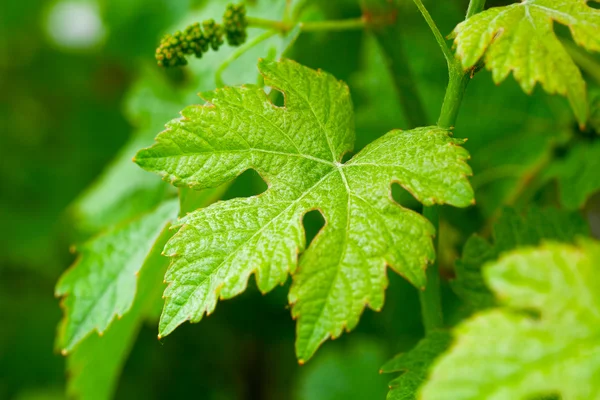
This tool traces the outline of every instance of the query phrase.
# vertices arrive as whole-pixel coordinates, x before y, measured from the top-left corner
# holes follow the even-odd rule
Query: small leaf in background
[[[494,297],[483,280],[481,270],[485,263],[495,260],[503,253],[524,246],[537,245],[544,240],[552,240],[566,242],[572,242],[579,236],[589,235],[589,228],[586,222],[580,214],[552,208],[542,209],[532,207],[522,217],[514,209],[505,208],[501,216],[494,226],[493,244],[476,234],[471,237],[464,246],[461,259],[456,261],[456,278],[452,283],[452,287],[459,297],[475,310],[487,308],[495,304]]]
[[[544,395],[559,395],[564,399],[600,399],[600,322],[600,276],[597,269],[600,264],[600,243],[589,239],[582,239],[575,245],[546,242],[539,247],[529,247],[510,252],[499,260],[486,265],[484,272],[486,281],[504,307],[481,313],[461,324],[455,330],[456,342],[448,353],[441,357],[434,366],[428,382],[423,388],[420,398],[442,400],[491,399],[504,400],[526,399]]]
[[[65,315],[59,329],[58,345],[65,354],[70,351],[91,332],[95,330],[102,334],[115,318],[123,316],[131,307],[136,295],[138,274],[143,266],[148,254],[153,248],[158,237],[168,223],[175,219],[179,208],[176,199],[164,203],[152,212],[126,224],[117,226],[90,240],[79,248],[79,258],[73,266],[65,272],[57,284],[55,294],[64,297],[63,304]]]
[[[584,0],[528,0],[502,7],[494,7],[478,14],[459,24],[454,31],[457,52],[465,69],[472,68],[483,56],[488,70],[492,71],[494,81],[498,83],[502,81],[512,72],[524,91],[528,93],[532,92],[538,81],[548,93],[557,93],[567,97],[581,126],[585,124],[589,114],[587,101],[586,86],[580,71],[554,32],[552,25],[556,22],[568,26],[575,42],[590,51],[600,51],[600,11],[588,6]]]
[[[183,118],[169,122],[167,130],[159,135],[155,145],[138,153],[135,161],[145,169],[158,173],[177,186],[188,186],[198,189],[217,186],[233,179],[247,169],[255,169],[269,184],[269,190],[258,196],[229,200],[189,214],[180,221],[181,229],[166,246],[166,253],[174,258],[165,278],[170,284],[165,293],[166,303],[160,324],[160,335],[167,335],[186,320],[196,322],[215,309],[218,298],[228,299],[244,291],[250,274],[255,273],[259,289],[266,292],[285,282],[289,272],[293,272],[304,248],[303,215],[312,210],[320,210],[327,222],[300,261],[289,296],[293,316],[298,319],[296,352],[301,363],[310,358],[322,342],[356,326],[365,305],[377,310],[382,307],[384,290],[387,284],[386,263],[419,288],[425,285],[424,267],[434,256],[431,240],[433,228],[424,217],[393,202],[390,197],[391,182],[398,182],[425,205],[445,203],[463,207],[472,204],[473,194],[466,177],[471,172],[466,162],[468,154],[460,145],[464,141],[451,138],[446,130],[435,127],[390,132],[365,148],[345,164],[341,164],[342,156],[353,149],[354,137],[353,110],[347,86],[324,72],[312,70],[290,61],[275,62],[263,60],[259,64],[266,85],[285,93],[285,107],[276,107],[268,99],[263,89],[253,86],[226,88],[203,94],[209,105],[189,107],[182,112]]]
[[[414,400],[419,389],[425,380],[427,376],[429,369],[433,362],[437,357],[448,349],[451,341],[451,335],[446,331],[433,331],[424,338],[412,349],[408,352],[399,354],[385,364],[381,369],[381,373],[391,373],[398,372],[403,373],[389,383],[390,390],[387,396],[387,400]]]

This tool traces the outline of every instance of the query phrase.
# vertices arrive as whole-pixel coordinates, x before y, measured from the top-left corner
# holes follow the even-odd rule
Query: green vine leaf
[[[537,248],[525,248],[512,252],[484,268],[485,279],[505,307],[478,314],[455,329],[456,342],[448,353],[435,363],[429,380],[422,390],[421,398],[441,400],[492,399],[527,399],[545,395],[558,395],[564,399],[600,399],[600,365],[598,356],[600,351],[600,276],[597,271],[600,260],[600,243],[587,239],[573,245],[548,242]]]
[[[84,244],[79,250],[80,255],[78,261],[64,273],[56,285],[55,296],[65,296],[62,304],[65,309],[65,316],[59,328],[58,344],[65,355],[91,332],[95,330],[101,335],[116,317],[121,317],[131,308],[136,294],[138,273],[142,267],[146,258],[166,224],[175,219],[179,208],[176,199],[165,202],[153,211],[129,223],[115,227]]]
[[[494,226],[493,231],[494,240],[492,244],[477,234],[470,237],[464,246],[461,259],[456,262],[456,278],[451,284],[454,292],[474,310],[481,310],[495,305],[496,301],[484,281],[481,271],[483,266],[487,263],[498,259],[501,254],[520,247],[538,245],[544,240],[552,240],[564,242],[572,242],[579,236],[589,235],[589,227],[581,215],[553,208],[541,209],[532,206],[525,215],[521,216],[512,208],[506,208]]]
[[[288,60],[277,62],[263,60],[258,64],[266,85],[284,93],[286,107],[275,107],[262,89],[256,86],[230,87],[202,94],[208,105],[189,107],[160,134],[155,145],[138,153],[135,161],[145,169],[156,172],[177,186],[188,186],[198,189],[217,186],[233,179],[247,169],[254,169],[268,182],[269,190],[258,196],[228,200],[191,213],[179,221],[180,230],[167,245],[164,252],[174,258],[166,276],[165,305],[159,327],[160,336],[167,335],[186,320],[196,322],[214,310],[218,299],[230,298],[244,291],[250,274],[255,273],[259,290],[266,292],[285,282],[289,272],[296,272],[289,297],[293,317],[298,319],[296,350],[300,363],[310,358],[323,341],[355,326],[365,305],[377,310],[382,307],[386,284],[386,264],[418,287],[425,286],[425,265],[435,257],[431,239],[434,229],[424,217],[393,202],[390,192],[392,182],[398,182],[424,204],[445,203],[462,207],[472,204],[473,193],[466,177],[471,171],[465,161],[469,154],[459,145],[464,141],[451,138],[445,129],[428,127],[407,131],[393,131],[368,146],[346,163],[341,163],[343,155],[352,150],[354,141],[353,110],[348,87],[327,73],[315,71]],[[327,224],[299,260],[298,255],[306,249],[302,218],[310,210],[320,210]]]
[[[566,96],[580,124],[584,125],[588,117],[588,107],[585,83],[578,68],[553,31],[554,22],[568,26],[575,43],[591,51],[600,51],[600,11],[589,7],[586,0],[525,0],[517,4],[492,8],[478,14],[459,24],[454,31],[457,54],[461,59],[464,68],[473,68],[483,56],[487,69],[492,72],[494,81],[498,83],[502,81],[512,72],[524,91],[530,94],[538,81],[548,93],[556,93]]]
[[[402,372],[400,376],[390,382],[389,386],[390,390],[387,396],[387,400],[414,400],[419,389],[425,380],[430,367],[438,356],[447,350],[451,342],[451,336],[449,332],[440,330],[431,332],[417,344],[414,348],[407,352],[399,354],[389,361],[382,367],[380,372],[387,373]]]

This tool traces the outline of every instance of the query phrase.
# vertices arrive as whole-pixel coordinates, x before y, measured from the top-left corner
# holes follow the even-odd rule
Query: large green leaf
[[[589,7],[586,0],[525,0],[517,4],[493,8],[478,14],[459,24],[454,30],[457,52],[464,68],[472,68],[484,56],[487,69],[492,71],[495,82],[500,83],[512,72],[524,91],[530,94],[538,81],[548,93],[558,93],[567,97],[580,124],[584,124],[589,116],[585,83],[579,70],[553,31],[554,21],[569,27],[574,40],[579,45],[591,51],[600,51],[600,11]]]
[[[101,335],[114,319],[123,315],[131,308],[135,297],[137,285],[137,276],[160,233],[168,223],[175,219],[179,208],[176,199],[164,203],[150,213],[128,223],[112,228],[81,246],[79,260],[65,272],[57,284],[55,292],[57,296],[65,296],[62,303],[66,313],[59,330],[58,344],[65,354],[70,351],[91,332],[95,330]]]
[[[484,271],[486,280],[505,307],[479,314],[456,328],[456,342],[448,353],[437,362],[421,394],[422,399],[451,400],[475,399],[498,400],[529,399],[544,395],[560,395],[564,400],[581,399],[600,399],[600,276],[597,271],[600,260],[600,242],[582,239],[576,246],[548,242],[537,248],[528,248],[517,250],[486,266]]]
[[[538,245],[543,240],[552,240],[566,242],[572,242],[578,235],[589,235],[589,229],[586,222],[579,214],[552,208],[542,210],[533,206],[524,216],[520,216],[514,209],[506,208],[501,216],[494,226],[494,239],[493,244],[475,234],[468,240],[464,247],[461,259],[456,262],[456,278],[452,283],[452,289],[473,309],[483,309],[495,304],[494,297],[484,282],[481,270],[485,263],[495,260],[503,253],[524,246]]]
[[[289,272],[294,272],[305,243],[302,221],[303,214],[318,209],[325,217],[326,225],[300,260],[289,296],[293,315],[298,321],[296,351],[301,362],[308,359],[324,340],[356,325],[365,306],[380,310],[387,281],[385,269],[386,263],[418,287],[425,286],[424,267],[435,257],[431,241],[434,229],[425,218],[394,203],[390,195],[391,182],[398,182],[424,204],[446,203],[465,207],[473,202],[472,191],[466,177],[471,172],[465,161],[469,154],[444,130],[433,126],[409,131],[393,131],[371,144],[345,164],[341,163],[343,155],[352,149],[354,140],[353,112],[348,87],[328,74],[303,67],[291,61],[262,61],[258,64],[267,85],[285,93],[285,107],[275,107],[268,99],[263,89],[253,86],[226,88],[203,94],[209,105],[189,107],[182,112],[183,118],[170,122],[153,147],[140,151],[135,161],[145,169],[156,172],[177,186],[188,186],[198,189],[217,186],[234,178],[245,170],[254,169],[269,183],[269,189],[261,195],[218,203],[190,214],[180,221],[181,229],[166,246],[166,253],[174,258],[165,278],[170,284],[165,293],[166,303],[160,323],[160,334],[165,336],[186,320],[197,321],[215,309],[218,298],[231,298],[244,290],[250,274],[255,273],[259,289],[265,292],[284,282]]]

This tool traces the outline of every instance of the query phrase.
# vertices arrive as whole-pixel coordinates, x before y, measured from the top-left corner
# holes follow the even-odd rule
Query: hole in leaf
[[[415,198],[412,194],[405,189],[398,183],[394,182],[391,187],[393,200],[404,207],[409,208],[415,210],[420,210],[421,206],[419,202]]]
[[[587,3],[587,6],[594,9],[600,9],[600,3],[592,1]]]
[[[278,107],[284,107],[284,100],[285,100],[283,95],[282,92],[272,88],[270,88],[270,92],[268,92],[268,96],[272,104]]]
[[[303,220],[303,224],[305,232],[306,248],[307,248],[318,233],[325,225],[325,220],[323,216],[319,210],[312,210],[304,215]]]
[[[342,164],[343,164],[350,160],[354,155],[354,153],[352,152],[348,152],[344,154],[342,158]]]
[[[266,191],[268,187],[266,183],[262,178],[255,170],[249,169],[236,178],[233,184],[227,190],[222,198],[224,200],[228,200],[234,198],[256,196]]]

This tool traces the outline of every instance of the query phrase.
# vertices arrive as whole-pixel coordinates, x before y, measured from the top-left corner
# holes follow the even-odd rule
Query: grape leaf
[[[585,83],[579,70],[570,56],[553,31],[554,21],[568,26],[575,42],[579,45],[591,51],[600,51],[600,11],[589,7],[586,0],[525,0],[517,4],[492,8],[478,14],[459,24],[454,31],[457,54],[461,59],[464,68],[472,68],[484,56],[487,70],[491,70],[496,84],[502,81],[513,71],[514,76],[525,92],[531,93],[538,81],[548,93],[558,93],[567,97],[580,124],[585,124],[589,114]]]
[[[216,186],[231,180],[248,168],[256,170],[270,186],[262,195],[221,202],[189,214],[179,222],[180,231],[166,245],[165,252],[174,259],[167,273],[166,301],[159,327],[160,336],[167,335],[186,320],[196,322],[215,309],[217,300],[230,298],[244,291],[250,274],[255,273],[259,290],[266,292],[285,281],[289,272],[296,272],[289,297],[293,306],[292,315],[298,319],[296,351],[300,362],[307,360],[324,340],[356,325],[365,305],[377,310],[382,307],[384,289],[387,283],[386,264],[418,287],[425,286],[424,265],[434,257],[431,238],[435,230],[425,218],[394,203],[390,195],[391,182],[398,182],[424,204],[446,203],[465,207],[473,202],[472,190],[466,178],[470,171],[467,152],[458,145],[464,141],[451,138],[446,130],[431,126],[408,131],[393,131],[368,146],[346,163],[341,163],[343,155],[352,149],[354,140],[353,112],[348,86],[326,73],[309,69],[289,60],[278,62],[263,60],[258,64],[266,85],[285,93],[285,107],[275,107],[262,89],[254,86],[227,88],[201,94],[210,104],[185,108],[182,118],[170,122],[153,147],[139,151],[135,161],[144,168],[156,172],[177,186],[188,186],[198,189]],[[297,272],[298,256],[306,247],[301,217],[310,210],[320,210],[327,223],[300,259]]]
[[[123,315],[129,310],[134,300],[137,286],[137,276],[148,254],[153,247],[157,238],[167,223],[176,218],[179,204],[175,199],[165,202],[150,213],[126,224],[117,226],[87,242],[79,249],[80,255],[75,264],[65,272],[58,282],[55,290],[56,296],[65,296],[62,304],[65,309],[65,316],[59,328],[58,343],[64,354],[70,351],[91,332],[95,330],[101,335],[114,319]]]
[[[600,276],[597,271],[600,260],[600,242],[582,239],[575,245],[548,242],[537,248],[524,248],[510,253],[483,268],[485,279],[505,307],[478,314],[455,329],[456,342],[449,352],[435,363],[429,380],[422,390],[422,399],[451,400],[474,399],[529,399],[536,395],[559,395],[564,399],[600,399],[600,300]]]
[[[483,280],[481,270],[484,264],[497,259],[503,253],[524,246],[538,245],[543,240],[552,240],[566,242],[573,242],[578,235],[589,235],[589,229],[585,220],[578,214],[552,208],[542,210],[533,206],[524,216],[520,216],[514,209],[506,208],[494,226],[494,240],[493,244],[476,234],[470,237],[464,247],[461,259],[456,262],[456,278],[452,283],[453,290],[472,308],[476,310],[489,307],[495,304],[494,297]]]
[[[570,209],[576,209],[584,206],[589,196],[600,190],[600,175],[598,172],[600,169],[600,139],[590,143],[579,143],[570,148],[565,158],[554,163],[547,171],[547,176],[556,178],[558,183],[559,191],[559,199],[563,206]]]
[[[446,351],[450,344],[451,340],[451,335],[446,331],[433,331],[424,338],[412,349],[408,352],[399,354],[385,364],[381,369],[382,373],[402,372],[402,375],[391,381],[389,385],[390,389],[387,396],[387,400],[411,400],[415,399],[418,390],[425,380],[430,367],[434,360],[441,354]]]

